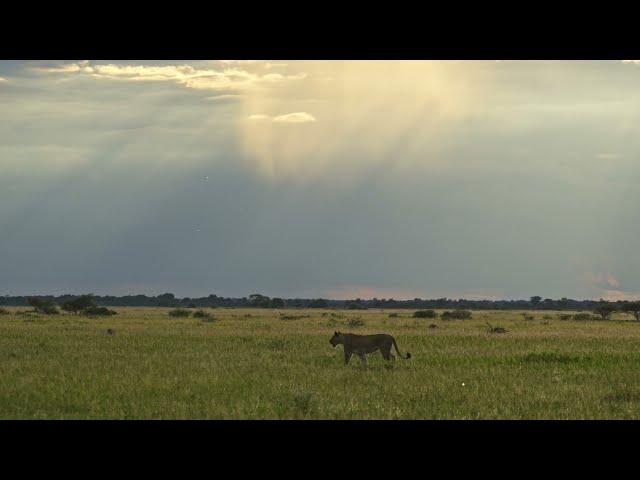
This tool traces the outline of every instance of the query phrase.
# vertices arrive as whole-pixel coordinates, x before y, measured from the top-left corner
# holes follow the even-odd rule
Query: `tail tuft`
[[[406,359],[410,359],[411,358],[411,354],[408,352],[407,351],[406,358]]]

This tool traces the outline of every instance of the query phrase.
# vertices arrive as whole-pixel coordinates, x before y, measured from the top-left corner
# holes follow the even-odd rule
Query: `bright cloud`
[[[273,121],[277,123],[309,123],[316,122],[316,118],[312,115],[308,113],[304,112],[295,112],[293,113],[287,114],[274,117]]]
[[[263,114],[253,114],[248,116],[248,120],[253,121],[266,121],[270,120],[274,123],[297,124],[306,123],[311,123],[316,122],[316,118],[312,115],[306,112],[295,112],[293,113],[285,114],[277,116],[271,116]]]
[[[620,157],[620,155],[616,153],[608,152],[605,152],[601,153],[597,153],[596,158],[603,160],[612,160]]]
[[[43,73],[72,74],[85,74],[96,78],[119,79],[134,81],[172,81],[191,89],[216,90],[240,90],[263,85],[270,85],[292,80],[300,80],[306,78],[306,74],[302,72],[291,75],[285,75],[277,73],[258,74],[228,65],[243,65],[243,62],[223,62],[223,69],[200,68],[189,65],[163,65],[159,66],[147,65],[107,64],[91,64],[87,61],[53,66],[44,66],[34,67],[34,70]]]

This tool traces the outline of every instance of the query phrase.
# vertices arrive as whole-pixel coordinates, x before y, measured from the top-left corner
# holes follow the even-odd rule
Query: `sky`
[[[640,61],[290,61],[286,60],[142,61],[60,61],[0,62],[0,295],[87,293],[120,295],[173,293],[179,296],[244,296],[254,293],[280,297],[517,299],[530,297],[640,299],[640,210]]]

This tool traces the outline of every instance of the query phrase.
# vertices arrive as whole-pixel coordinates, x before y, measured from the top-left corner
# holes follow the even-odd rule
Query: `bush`
[[[9,311],[2,307],[0,307],[0,315],[9,315],[10,313]]]
[[[424,310],[420,311],[415,311],[413,314],[413,318],[436,318],[437,316],[436,312],[433,310]]]
[[[82,295],[75,298],[64,302],[61,307],[63,310],[71,312],[78,314],[92,308],[96,307],[94,300],[92,295]]]
[[[573,320],[581,320],[579,321],[587,320],[596,319],[599,317],[595,317],[590,314],[585,312],[581,312],[573,315]]]
[[[472,312],[467,310],[455,310],[451,311],[446,311],[442,313],[441,317],[443,320],[456,319],[468,319],[472,318]]]
[[[551,315],[544,315],[543,318],[545,320],[550,320],[552,319]]]
[[[193,318],[200,318],[202,321],[207,322],[213,322],[214,320],[213,316],[207,312],[202,310],[199,310],[193,313]]]
[[[391,313],[387,316],[389,316],[389,318],[397,318],[398,316],[398,314],[396,313]]]
[[[494,333],[506,333],[509,331],[503,327],[499,326],[493,326],[488,322],[485,323],[488,325],[487,333],[493,334]]]
[[[347,326],[354,328],[358,327],[366,325],[365,324],[365,322],[359,318],[350,318],[346,323]]]
[[[174,317],[189,317],[191,313],[189,310],[183,309],[175,309],[168,312],[168,315]]]
[[[93,306],[90,307],[86,308],[83,312],[85,315],[90,316],[108,316],[115,315],[118,313],[105,307]]]
[[[33,307],[35,312],[50,315],[54,315],[59,313],[57,306],[52,300],[44,300],[36,297],[32,297],[28,299],[29,306],[30,305]]]
[[[569,314],[560,314],[559,316],[560,320],[569,320],[573,318],[573,316]]]

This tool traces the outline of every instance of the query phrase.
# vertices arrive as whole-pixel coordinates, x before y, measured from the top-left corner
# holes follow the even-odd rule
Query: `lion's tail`
[[[409,359],[411,358],[411,354],[408,352],[407,352],[405,357],[403,357],[398,348],[395,338],[392,338],[393,344],[397,353],[399,357],[405,359]]]

